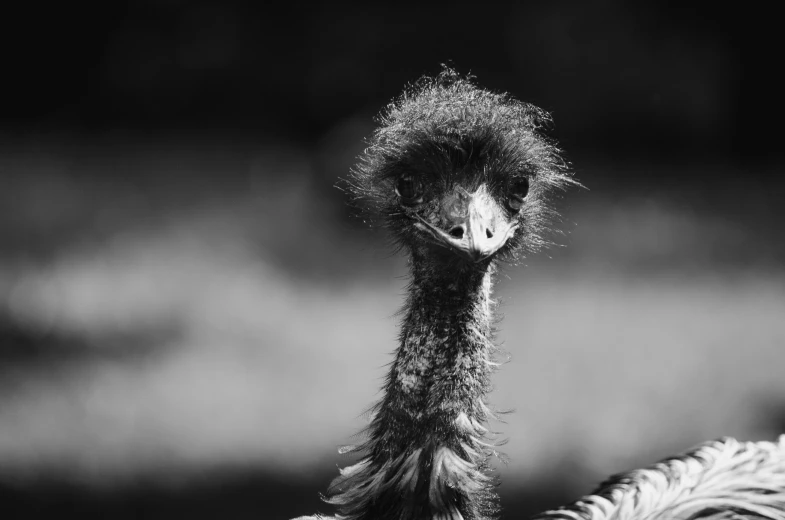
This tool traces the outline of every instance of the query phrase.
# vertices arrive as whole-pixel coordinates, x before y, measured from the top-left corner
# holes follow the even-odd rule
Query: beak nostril
[[[462,226],[457,226],[450,230],[449,235],[453,237],[453,238],[462,239],[464,235],[464,230]]]
[[[489,227],[488,229],[487,227],[486,232],[486,237],[490,239],[491,238],[495,235],[494,234]]]

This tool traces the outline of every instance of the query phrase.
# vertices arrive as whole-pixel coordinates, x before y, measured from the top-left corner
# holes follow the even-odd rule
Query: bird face
[[[469,176],[454,176],[450,179],[434,179],[434,176],[420,175],[407,172],[398,177],[394,185],[394,190],[399,208],[398,216],[404,218],[401,230],[410,246],[432,251],[434,257],[454,255],[466,262],[477,264],[490,260],[505,247],[521,226],[521,211],[529,190],[528,177],[520,177],[509,183],[494,182],[490,179],[473,179]]]

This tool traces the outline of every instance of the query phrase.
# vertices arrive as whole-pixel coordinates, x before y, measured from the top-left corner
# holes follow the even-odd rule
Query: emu
[[[541,133],[550,116],[534,106],[475,86],[474,81],[446,68],[436,78],[423,78],[383,111],[379,125],[348,181],[349,190],[371,224],[389,229],[397,248],[408,252],[411,274],[396,354],[385,381],[383,398],[375,405],[365,444],[344,450],[360,453],[360,462],[341,470],[324,499],[338,509],[335,520],[485,520],[498,514],[494,477],[490,474],[489,459],[497,453],[486,424],[495,415],[486,401],[495,364],[493,281],[499,263],[514,264],[523,255],[547,246],[545,235],[556,217],[549,202],[555,192],[576,183],[557,146]],[[785,520],[785,435],[778,442],[740,443],[730,438],[705,444],[689,452],[644,469],[614,477],[592,494],[570,506],[541,514],[537,519],[758,519]]]

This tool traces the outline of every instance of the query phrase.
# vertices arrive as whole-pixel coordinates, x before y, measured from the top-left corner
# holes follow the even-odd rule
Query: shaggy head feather
[[[546,245],[545,232],[549,230],[556,215],[547,203],[553,190],[575,183],[555,144],[541,133],[551,122],[550,116],[544,111],[530,104],[518,101],[507,94],[494,93],[475,86],[471,77],[463,77],[447,67],[437,77],[421,79],[390,104],[378,117],[379,126],[371,138],[348,182],[354,200],[370,223],[388,227],[399,245],[410,246],[417,240],[411,224],[414,214],[427,215],[438,204],[439,196],[457,182],[471,189],[485,183],[491,195],[501,203],[511,183],[523,176],[530,182],[530,191],[520,213],[507,216],[521,225],[499,256],[509,259],[520,249],[534,251]],[[415,209],[402,207],[395,193],[395,182],[402,174],[414,174],[425,180],[426,202]]]

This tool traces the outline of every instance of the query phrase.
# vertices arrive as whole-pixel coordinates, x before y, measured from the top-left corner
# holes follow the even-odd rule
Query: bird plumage
[[[396,353],[384,384],[384,397],[375,405],[365,444],[348,449],[361,456],[358,463],[342,470],[330,486],[325,500],[339,509],[335,520],[483,520],[494,517],[498,509],[494,478],[490,475],[489,460],[496,452],[485,423],[494,415],[486,400],[495,364],[493,279],[499,261],[514,262],[519,256],[543,247],[555,216],[549,202],[553,191],[575,183],[555,144],[541,133],[550,116],[535,106],[478,88],[471,81],[446,68],[438,77],[422,79],[381,112],[379,124],[346,184],[368,222],[388,229],[397,246],[408,253],[411,276]],[[566,508],[546,513],[540,519],[633,519],[761,518],[783,520],[785,489],[785,446],[770,443],[744,444],[728,439],[612,480],[592,496]],[[696,516],[705,513],[743,516]]]
[[[568,506],[536,516],[533,520],[735,520],[747,519],[785,520],[785,434],[776,442],[742,442],[729,438],[707,442],[682,455],[666,459],[649,467],[614,476],[589,495]]]
[[[530,520],[785,520],[785,434],[776,442],[740,442],[730,437],[704,443],[679,456],[670,457],[647,468],[639,469],[613,476],[592,493],[569,505],[537,515]],[[298,519],[330,520],[334,517],[315,516]]]

